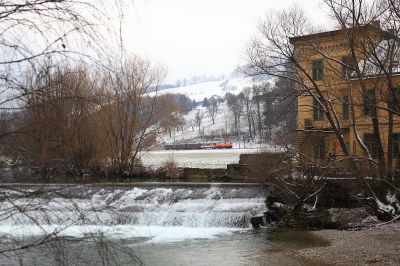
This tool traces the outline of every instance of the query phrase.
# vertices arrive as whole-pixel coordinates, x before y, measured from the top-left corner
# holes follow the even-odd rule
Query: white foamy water
[[[247,229],[231,228],[207,227],[208,228],[200,227],[162,226],[150,226],[128,225],[100,226],[102,225],[71,225],[64,228],[58,225],[28,225],[0,225],[0,234],[11,235],[14,237],[22,238],[39,237],[45,235],[50,235],[57,232],[53,238],[63,237],[84,238],[103,236],[108,239],[123,240],[128,240],[136,238],[144,238],[144,243],[163,243],[180,241],[190,239],[210,239],[220,235],[224,235]]]
[[[82,187],[64,188],[48,191],[42,191],[30,190],[27,194],[10,190],[2,190],[3,199],[0,203],[0,235],[10,238],[15,237],[23,238],[36,236],[49,235],[53,237],[68,237],[83,238],[101,235],[111,239],[143,239],[143,242],[150,242],[154,243],[179,241],[189,239],[212,238],[219,235],[228,234],[240,230],[250,228],[250,217],[266,211],[264,191],[257,187],[202,187],[186,187],[173,186],[169,187],[144,187],[96,188],[86,189]]]

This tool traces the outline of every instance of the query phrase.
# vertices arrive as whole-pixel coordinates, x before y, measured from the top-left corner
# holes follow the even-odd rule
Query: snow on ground
[[[208,113],[207,108],[202,107],[198,107],[185,115],[186,126],[181,130],[173,131],[171,136],[167,133],[159,136],[159,143],[181,143],[186,141],[184,140],[191,140],[191,142],[196,142],[193,139],[201,137],[203,135],[223,135],[227,129],[229,133],[230,125],[229,110],[225,103],[220,105],[220,109],[215,119],[215,124],[212,123],[212,120]],[[204,117],[200,129],[195,123],[195,117],[198,110],[202,113]]]
[[[165,150],[144,152],[140,153],[141,161],[144,166],[156,168],[161,167],[166,161],[172,161],[179,167],[205,168],[224,169],[226,168],[227,164],[239,163],[240,154],[249,154],[263,152],[267,151],[272,152],[282,151],[282,148],[267,144],[257,144],[259,147],[250,147],[245,149],[241,148],[237,148],[225,150]],[[234,142],[234,146],[238,146],[238,144]]]
[[[206,82],[185,86],[175,88],[167,89],[161,91],[149,93],[150,96],[156,95],[171,94],[183,94],[197,102],[203,101],[205,97],[209,98],[214,95],[222,97],[228,92],[236,95],[240,93],[245,87],[250,87],[256,84],[251,78],[247,77],[239,77],[237,78],[233,78],[227,79],[220,81],[216,81]]]
[[[223,137],[227,132],[232,134],[232,115],[230,110],[226,103],[226,102],[220,104],[218,113],[215,119],[215,124],[213,124],[212,120],[206,108],[200,106],[186,114],[185,117],[186,124],[183,129],[172,131],[170,137],[169,133],[160,134],[158,137],[158,143],[168,144],[179,143],[188,143],[186,142],[194,143],[199,142],[203,143],[208,141],[201,138],[203,136],[221,136],[219,141],[223,141]],[[239,138],[235,138],[228,141],[233,144],[233,148],[248,149],[261,149],[265,151],[273,151],[278,148],[268,143],[258,143],[258,138],[250,142],[237,139]],[[200,129],[195,123],[195,116],[199,110],[204,116]],[[247,122],[245,117],[242,117],[241,122],[241,127],[243,132],[247,132]]]
[[[251,152],[266,151],[275,151],[276,147],[269,144],[260,144],[258,139],[251,141],[243,141],[243,137],[239,138],[232,137],[228,140],[224,140],[224,136],[232,134],[233,130],[233,119],[231,111],[226,102],[219,103],[219,109],[215,118],[215,123],[213,123],[207,108],[198,106],[184,116],[186,124],[182,129],[172,131],[171,134],[167,133],[158,135],[157,143],[162,144],[185,143],[204,143],[216,141],[226,141],[232,143],[234,149],[254,149]],[[163,94],[183,94],[199,102],[203,101],[206,96],[209,100],[214,95],[222,97],[228,92],[236,95],[240,93],[245,87],[249,87],[261,84],[261,82],[256,82],[250,78],[242,77],[234,77],[219,81],[205,82],[197,84],[168,89],[157,92],[158,95]],[[238,153],[232,152],[220,155],[226,158],[215,162],[215,166],[209,164],[208,167],[214,167],[221,165],[221,162],[228,163],[234,163],[238,161],[238,154],[230,158],[231,154],[246,153],[242,150]],[[243,116],[241,120],[241,131],[246,132],[248,131],[246,118]],[[203,117],[200,128],[196,124],[195,117],[199,111]],[[270,79],[267,82],[272,84],[274,80]],[[160,157],[160,154],[153,154],[152,156]],[[144,158],[148,158],[150,155],[144,155]],[[149,165],[155,161],[148,161]],[[163,161],[169,159],[162,157]],[[192,159],[199,155],[191,156]],[[189,166],[185,162],[183,166]],[[171,151],[169,153],[171,158]],[[158,148],[164,148],[160,146]],[[154,95],[155,93],[149,94]]]
[[[254,149],[231,149],[229,150],[176,150],[174,151],[170,150],[156,151],[144,152],[140,154],[141,158],[141,162],[146,166],[156,168],[160,167],[166,162],[171,160],[179,167],[206,168],[222,169],[226,168],[227,164],[238,163],[240,154],[249,153],[255,153],[260,150]]]

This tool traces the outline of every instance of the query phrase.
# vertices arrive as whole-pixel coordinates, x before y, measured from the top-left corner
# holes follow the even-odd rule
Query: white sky
[[[126,10],[126,22],[124,26],[124,38],[128,51],[138,54],[164,66],[168,71],[168,76],[165,82],[174,83],[176,79],[187,78],[196,75],[208,75],[229,74],[237,65],[244,53],[246,45],[256,29],[257,21],[267,13],[276,10],[287,7],[294,3],[296,3],[303,8],[314,22],[318,24],[326,24],[327,19],[322,10],[321,2],[316,0],[188,0],[134,0],[134,6]]]

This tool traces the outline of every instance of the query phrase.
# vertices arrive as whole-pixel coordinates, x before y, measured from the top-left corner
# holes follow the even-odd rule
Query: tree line
[[[155,143],[156,136],[162,129],[164,119],[178,109],[179,96],[164,95],[147,96],[147,88],[161,83],[165,73],[163,69],[152,66],[149,62],[134,56],[114,65],[109,69],[89,67],[84,65],[72,66],[47,63],[36,70],[32,70],[26,73],[23,85],[14,89],[20,91],[22,95],[14,104],[18,109],[2,112],[2,152],[16,163],[25,165],[35,170],[42,176],[46,176],[51,168],[77,174],[90,170],[99,170],[122,174],[132,174],[137,163],[139,152]]]
[[[274,140],[282,133],[290,133],[294,131],[296,127],[296,117],[297,111],[296,106],[296,102],[293,97],[293,88],[284,84],[283,80],[278,79],[272,83],[266,83],[244,88],[242,92],[237,95],[230,93],[226,93],[225,97],[229,112],[228,118],[231,125],[231,129],[234,135],[238,138],[244,138],[250,140],[257,140],[260,142],[266,142]]]

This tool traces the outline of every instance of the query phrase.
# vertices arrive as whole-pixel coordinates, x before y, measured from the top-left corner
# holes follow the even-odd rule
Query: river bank
[[[323,238],[331,243],[325,246],[315,247],[300,249],[294,252],[295,256],[302,259],[325,265],[367,265],[371,264],[378,265],[400,265],[400,222],[378,226],[368,227],[356,231],[344,230],[323,230],[310,232],[315,236]]]

